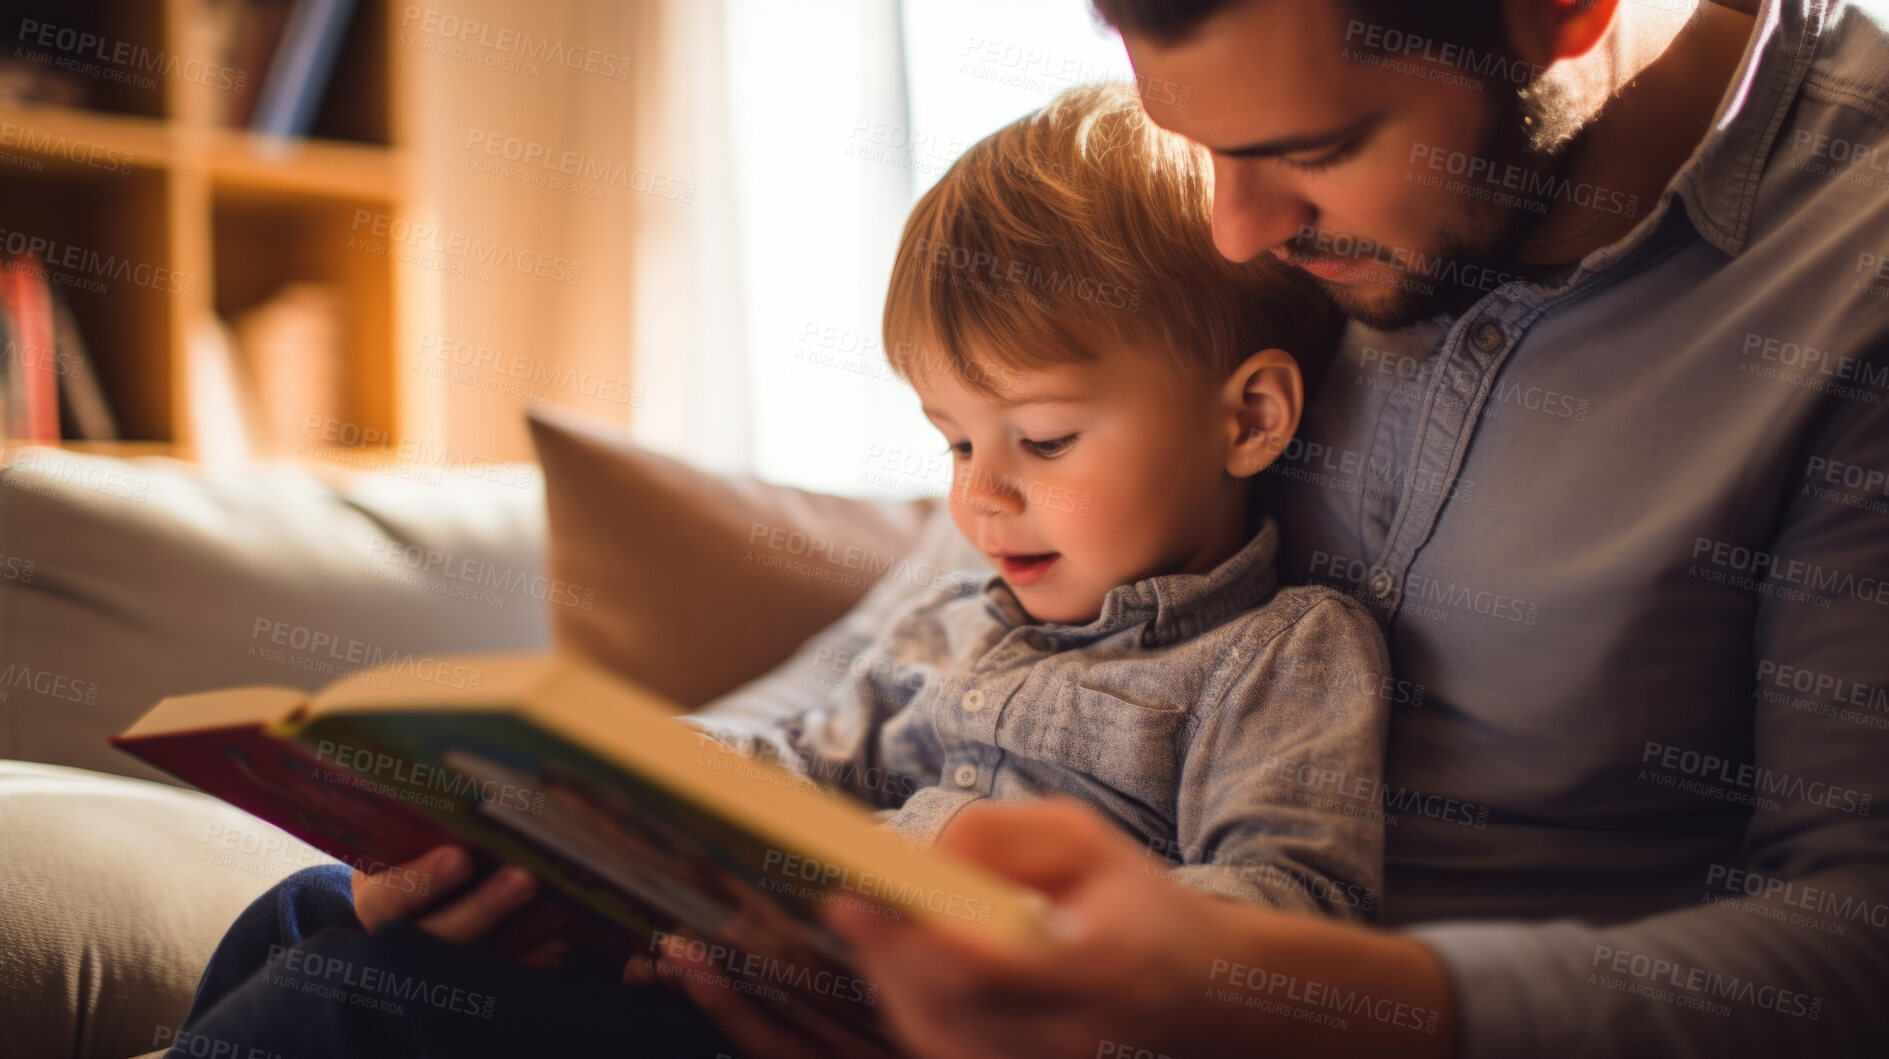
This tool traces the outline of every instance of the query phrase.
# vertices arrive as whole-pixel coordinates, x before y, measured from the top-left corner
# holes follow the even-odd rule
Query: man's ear
[[[1282,349],[1270,348],[1251,355],[1231,375],[1222,389],[1222,403],[1228,425],[1227,473],[1236,477],[1249,477],[1262,471],[1282,452],[1296,432],[1303,408],[1303,381],[1297,362]]]
[[[1523,60],[1539,70],[1562,60],[1577,59],[1589,53],[1605,35],[1616,16],[1619,0],[1505,0],[1503,7],[1512,45]]]

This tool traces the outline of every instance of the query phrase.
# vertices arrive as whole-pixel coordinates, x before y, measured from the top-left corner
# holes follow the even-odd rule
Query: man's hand
[[[728,969],[716,966],[706,954],[710,947],[685,932],[667,936],[657,957],[635,956],[623,970],[625,983],[646,985],[662,982],[680,989],[697,1008],[714,1020],[721,1032],[749,1059],[897,1059],[874,1043],[832,1020],[807,1021],[790,1019],[787,1009],[762,1003],[733,987]],[[789,1006],[803,1005],[805,1001],[792,1001]]]
[[[493,928],[531,900],[538,890],[536,880],[522,868],[507,866],[443,905],[441,900],[461,889],[471,878],[475,867],[469,855],[457,846],[441,846],[413,860],[370,875],[356,869],[351,880],[356,918],[371,933],[397,920],[412,920],[417,927],[443,940],[468,946],[485,937]],[[555,966],[571,951],[567,939],[553,937],[540,940],[517,959],[526,966]]]
[[[724,895],[735,904],[721,928],[725,937],[759,949],[736,950],[680,930],[653,941],[649,953],[633,956],[623,969],[623,981],[633,984],[665,983],[680,989],[749,1059],[893,1059],[881,1047],[837,1021],[815,1017],[802,998],[764,1004],[744,988],[750,958],[764,954],[768,962],[811,971],[826,964],[826,958],[802,941],[802,928],[766,896],[738,888]],[[872,998],[859,999],[858,1015],[865,1019],[876,1015]],[[732,957],[728,966],[718,966],[718,960]]]
[[[857,949],[863,976],[881,984],[881,1005],[902,1045],[930,1059],[1001,1055],[1095,1058],[1106,1042],[1156,1054],[1193,1055],[1174,1035],[1171,1013],[1198,1004],[1216,943],[1225,944],[1216,922],[1217,900],[1182,889],[1166,878],[1162,866],[1074,802],[1057,801],[1027,806],[977,805],[958,813],[937,847],[1041,891],[1053,902],[1043,943],[1016,950],[837,905],[826,919]]]
[[[836,905],[826,918],[857,950],[862,976],[880,984],[880,1003],[901,1046],[926,1059],[1024,1055],[1044,1059],[1094,1059],[1097,1055],[1252,1056],[1271,1044],[1281,1054],[1449,1056],[1455,1047],[1453,1006],[1442,964],[1427,947],[1411,939],[1211,897],[1167,879],[1164,867],[1078,803],[1062,800],[1035,804],[976,805],[961,812],[938,844],[941,849],[1043,892],[1052,902],[1046,939],[1018,949]],[[1333,1015],[1305,997],[1342,995],[1390,1001],[1371,1009],[1424,1012],[1418,1026],[1353,1013],[1343,1030],[1331,1030],[1294,1017],[1295,1009]],[[1275,988],[1280,974],[1300,986],[1295,992]]]

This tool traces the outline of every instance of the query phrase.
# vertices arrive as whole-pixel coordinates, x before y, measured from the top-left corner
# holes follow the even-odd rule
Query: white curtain
[[[637,6],[644,11],[634,126],[634,155],[651,170],[684,175],[692,194],[684,205],[652,198],[640,202],[632,218],[631,343],[639,401],[630,421],[640,441],[720,471],[752,469],[754,444],[748,382],[748,332],[739,277],[741,271],[740,208],[735,183],[724,0],[654,0]]]
[[[1083,0],[663,0],[641,54],[657,56],[636,120],[637,158],[694,176],[695,198],[686,210],[651,202],[636,219],[632,308],[637,377],[644,397],[632,420],[641,441],[718,469],[753,471],[773,480],[830,492],[876,495],[941,495],[949,481],[943,443],[918,412],[916,397],[886,370],[878,324],[889,267],[906,212],[964,147],[1073,84],[1130,75],[1120,41],[1096,23]]]

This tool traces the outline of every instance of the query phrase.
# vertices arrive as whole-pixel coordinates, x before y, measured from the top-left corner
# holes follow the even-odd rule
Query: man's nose
[[[1019,483],[1005,475],[997,473],[986,465],[972,464],[963,468],[954,478],[952,500],[980,513],[987,514],[1019,514],[1023,509],[1024,503]]]
[[[1268,250],[1288,244],[1314,225],[1316,210],[1286,181],[1265,172],[1259,160],[1225,159],[1216,158],[1214,162],[1214,198],[1212,212],[1212,232],[1216,249],[1231,261],[1248,261]]]

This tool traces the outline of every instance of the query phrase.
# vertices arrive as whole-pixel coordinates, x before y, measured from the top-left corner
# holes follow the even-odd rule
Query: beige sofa
[[[160,695],[260,680],[295,684],[295,673],[255,670],[239,647],[256,618],[320,623],[418,652],[542,648],[548,640],[544,613],[478,613],[362,565],[361,555],[423,545],[528,567],[543,561],[542,496],[475,490],[447,497],[431,487],[366,482],[345,493],[295,480],[300,506],[281,511],[282,471],[219,480],[180,466],[50,454],[0,471],[0,569],[9,554],[33,559],[30,580],[0,580],[0,661],[70,670],[95,684],[110,708],[71,712],[71,732],[38,728],[40,743],[8,747],[0,756],[52,758],[65,747],[94,768],[156,775],[102,747],[102,733],[121,728]],[[317,851],[213,799],[170,785],[46,763],[0,760],[0,1056],[124,1059],[157,1049],[188,1009],[199,974],[222,931],[248,902],[289,871],[326,860]],[[663,613],[672,641],[615,663],[645,667],[650,684],[688,690],[698,703],[776,663],[864,593],[871,580],[783,581],[764,564],[738,562],[704,540],[738,548],[755,524],[825,539],[865,538],[876,551],[956,545],[947,520],[925,503],[887,505],[837,499],[713,476],[578,432],[549,438],[538,424],[540,453],[589,488],[552,492],[551,518],[592,523],[598,516],[637,521],[644,548],[623,550],[631,569],[603,569],[596,554],[568,556],[551,575],[623,590],[615,602],[646,611],[663,596],[706,585],[686,615]],[[731,668],[676,648],[730,620],[768,648]],[[878,592],[826,635],[862,639],[901,592]],[[571,610],[561,638],[597,636],[598,612]],[[187,570],[186,583],[151,584],[151,565]],[[814,605],[750,606],[784,592],[817,598]],[[585,511],[586,495],[604,499],[608,512]],[[115,496],[100,495],[101,474],[113,477]],[[301,674],[305,687],[327,682],[325,675]]]
[[[0,891],[0,1054],[23,1057],[122,1057],[145,1054],[162,1044],[188,1008],[199,975],[221,933],[251,899],[285,874],[328,858],[272,827],[207,796],[158,783],[45,764],[0,760],[0,858],[6,865]]]

